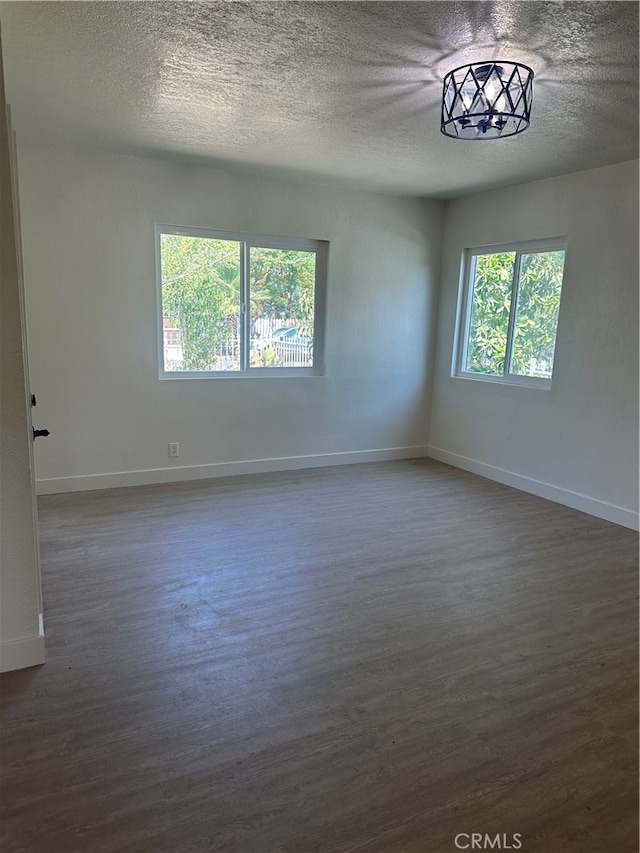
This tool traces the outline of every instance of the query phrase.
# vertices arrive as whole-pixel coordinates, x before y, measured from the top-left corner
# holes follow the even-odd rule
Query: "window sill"
[[[452,378],[499,385],[520,387],[539,390],[551,390],[551,378],[516,376],[495,376],[484,374],[479,374],[461,372],[452,374]]]
[[[272,379],[311,378],[321,378],[324,374],[313,368],[253,368],[248,371],[214,371],[210,372],[196,371],[192,372],[186,371],[160,371],[159,380],[182,380],[205,379],[223,380]]]

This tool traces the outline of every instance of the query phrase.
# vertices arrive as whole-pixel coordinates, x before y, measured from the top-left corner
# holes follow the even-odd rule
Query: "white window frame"
[[[328,242],[314,239],[285,237],[197,227],[168,225],[156,223],[155,230],[159,379],[226,379],[283,378],[324,375],[324,353],[328,252]],[[161,238],[163,234],[175,235],[233,241],[240,244],[240,292],[242,329],[241,337],[243,352],[242,360],[243,368],[239,370],[215,371],[166,371],[164,365],[164,343],[161,256]],[[250,343],[249,324],[250,285],[249,278],[250,252],[252,248],[265,248],[311,252],[315,253],[313,366],[301,367],[251,367],[249,353]]]
[[[564,251],[566,264],[567,236],[530,241],[523,241],[468,248],[464,250],[461,268],[452,364],[452,377],[482,382],[547,390],[551,389],[552,377],[533,377],[508,373],[513,347],[513,340],[516,318],[521,262],[521,255],[554,251]],[[503,252],[515,252],[514,271],[511,287],[511,299],[504,373],[500,375],[481,374],[464,370],[468,352],[468,340],[473,302],[472,298],[475,274],[475,258],[481,255],[505,253]],[[559,320],[556,329],[556,345],[558,336]]]

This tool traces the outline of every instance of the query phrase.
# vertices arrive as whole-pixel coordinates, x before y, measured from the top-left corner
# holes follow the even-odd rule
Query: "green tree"
[[[554,251],[522,255],[512,354],[511,372],[520,375],[539,375],[550,376],[552,371],[563,275],[564,251]]]
[[[504,371],[506,352],[515,252],[480,255],[476,257],[471,319],[467,355],[467,370],[492,375],[501,375]]]
[[[313,327],[315,280],[315,253],[296,250],[286,250],[257,247],[251,249],[251,269],[250,286],[252,319],[263,317],[278,319],[285,319],[296,325],[301,335],[313,336]]]
[[[183,356],[182,370],[210,370],[214,365],[214,349],[233,337],[239,322],[239,293],[240,261],[239,244],[231,241],[167,234],[163,234],[161,243],[162,295],[163,313],[181,332]]]
[[[564,263],[564,251],[521,254],[510,372],[517,375],[550,376],[552,369]],[[466,370],[498,376],[504,374],[516,252],[477,255],[476,260]]]
[[[161,240],[162,293],[163,315],[180,331],[183,357],[181,366],[182,370],[210,370],[216,367],[218,348],[234,339],[238,341],[241,331],[240,301],[241,297],[240,265],[241,243],[234,241],[163,233]],[[249,316],[252,332],[257,319],[285,320],[295,325],[301,336],[313,337],[315,277],[315,252],[252,247],[250,251],[250,297]],[[275,350],[267,353],[263,350],[260,363],[268,367],[275,358]],[[237,357],[234,363],[225,363],[225,369],[239,368],[240,363]],[[251,363],[255,366],[256,354],[252,353]]]

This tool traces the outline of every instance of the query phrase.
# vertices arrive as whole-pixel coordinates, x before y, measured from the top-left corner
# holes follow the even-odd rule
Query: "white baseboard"
[[[36,492],[40,495],[177,482],[245,474],[299,469],[423,457],[428,456],[428,448],[425,444],[417,446],[331,453],[238,461],[200,465],[74,476],[36,480]]]
[[[437,460],[501,483],[620,525],[635,530],[639,530],[639,516],[638,512],[621,507],[569,490],[481,462],[437,447],[429,446],[427,455]]]
[[[0,672],[5,672],[32,667],[45,663],[45,642],[43,634],[22,639],[0,643]]]

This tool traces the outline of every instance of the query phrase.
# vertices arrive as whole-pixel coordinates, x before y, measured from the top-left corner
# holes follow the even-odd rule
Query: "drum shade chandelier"
[[[515,135],[525,130],[529,125],[533,93],[534,72],[526,65],[509,61],[491,62],[484,61],[462,66],[451,71],[444,77],[443,98],[441,116],[441,133],[451,137],[461,139],[493,139]]]

